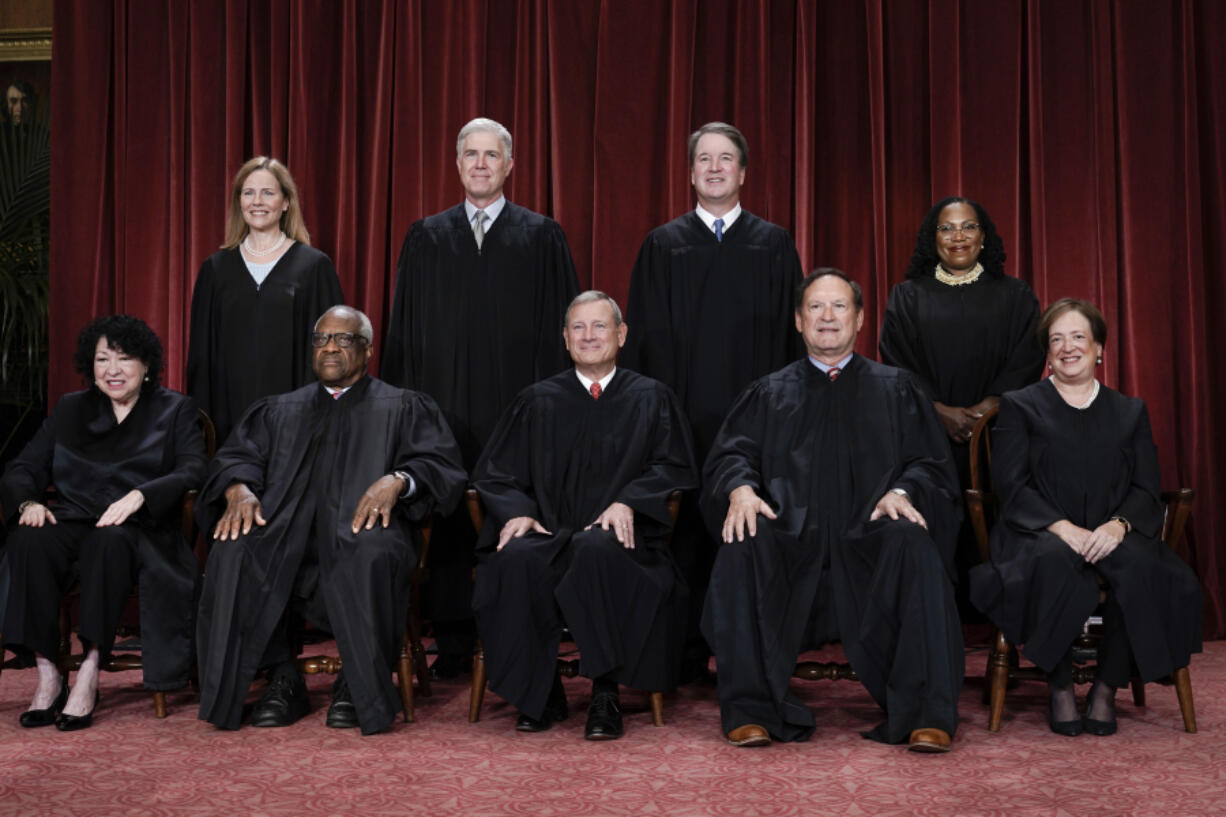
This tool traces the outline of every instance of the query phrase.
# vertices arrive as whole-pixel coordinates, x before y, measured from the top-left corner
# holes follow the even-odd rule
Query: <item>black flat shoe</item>
[[[267,688],[253,709],[250,722],[253,727],[280,727],[292,725],[309,711],[309,700],[304,681],[300,678],[295,679],[282,675],[277,675],[270,680]]]
[[[618,694],[605,692],[594,694],[589,707],[585,731],[585,740],[610,740],[620,738],[623,733],[623,722]]]
[[[67,683],[62,683],[60,692],[50,707],[43,709],[31,709],[24,712],[19,716],[19,722],[22,727],[33,728],[52,725],[56,723],[58,715],[65,705],[69,694],[69,689]]]
[[[559,677],[555,677],[545,709],[540,719],[533,718],[521,712],[517,720],[515,727],[517,731],[532,733],[545,731],[551,728],[554,722],[560,722],[568,719],[569,713],[564,690]]]
[[[325,726],[332,728],[355,728],[359,726],[358,717],[351,693],[343,674],[340,674],[334,683],[332,693],[332,701],[326,715]]]
[[[61,732],[74,731],[89,728],[92,724],[92,719],[93,713],[96,709],[100,700],[100,692],[96,690],[94,705],[90,712],[83,715],[72,715],[61,713],[55,721],[56,728]]]

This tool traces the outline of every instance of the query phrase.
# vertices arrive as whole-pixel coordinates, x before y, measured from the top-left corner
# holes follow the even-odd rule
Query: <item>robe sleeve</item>
[[[226,505],[225,491],[233,483],[242,482],[258,497],[262,497],[266,483],[266,467],[273,434],[270,426],[275,420],[268,399],[264,398],[255,402],[242,416],[213,460],[197,506],[197,521],[201,530],[211,530],[213,521]]]
[[[668,251],[660,246],[656,234],[650,233],[644,241],[632,272],[626,314],[626,322],[630,328],[625,346],[620,357],[620,365],[668,384],[676,384],[678,379],[674,364],[670,304],[667,274],[669,267],[668,259],[660,257]]]
[[[392,470],[406,471],[414,478],[415,492],[401,502],[407,503],[410,518],[420,520],[436,510],[445,515],[451,513],[458,503],[467,481],[458,445],[438,405],[428,395],[405,390],[403,422],[397,450],[393,458],[395,465]]]
[[[213,398],[211,386],[211,362],[214,345],[212,323],[214,291],[213,280],[213,265],[207,258],[199,272],[193,291],[190,314],[188,357],[186,371],[186,391],[206,412],[213,413]]]
[[[527,516],[541,521],[542,512],[536,497],[531,476],[531,427],[534,417],[530,398],[522,392],[502,415],[473,472],[473,483],[486,509],[488,518],[481,535],[480,546],[484,547],[496,540],[498,531],[505,522],[513,518]]]
[[[916,383],[931,402],[937,400],[937,391],[933,384],[920,374],[926,367],[916,353],[922,346],[919,340],[914,316],[915,306],[914,301],[908,294],[908,287],[902,284],[894,287],[890,294],[883,320],[879,342],[879,352],[882,362],[910,372]]]
[[[1045,530],[1049,525],[1063,518],[1064,514],[1035,488],[1031,467],[1032,430],[1024,413],[1010,395],[1002,395],[996,426],[992,434],[993,456],[991,469],[993,485],[1001,503],[1002,519],[1020,530],[1031,531]]]
[[[1138,531],[1154,539],[1160,538],[1163,518],[1163,510],[1160,498],[1160,471],[1156,447],[1153,440],[1147,409],[1142,405],[1135,423],[1131,441],[1132,469],[1130,487],[1119,507],[1111,515],[1123,517]]]
[[[766,427],[769,411],[769,396],[760,382],[751,384],[734,402],[709,452],[703,471],[703,487],[700,506],[706,525],[717,542],[728,510],[730,492],[743,485],[749,485],[766,501],[778,508],[762,484],[762,440],[766,439]]]
[[[8,522],[15,522],[19,515],[18,508],[24,501],[31,500],[42,502],[46,489],[51,482],[52,467],[56,436],[58,407],[46,418],[34,436],[16,457],[7,464],[0,486],[0,510]]]
[[[668,508],[668,498],[674,490],[689,491],[697,485],[693,456],[693,447],[688,424],[673,393],[661,385],[650,457],[640,474],[626,483],[618,492],[617,500],[631,507],[640,518],[640,524],[648,534],[662,534],[672,528],[672,522]],[[641,516],[650,519],[655,525],[642,525]],[[626,433],[634,433],[635,429],[626,429]]]
[[[169,472],[137,486],[143,495],[148,514],[159,523],[164,523],[174,514],[178,513],[185,493],[202,485],[207,469],[207,457],[195,402],[189,398],[180,400],[175,415],[172,437],[166,441],[173,449],[173,464]]]
[[[540,261],[537,318],[536,364],[533,381],[541,380],[566,368],[569,362],[562,334],[565,311],[579,291],[576,271],[564,232],[556,222],[549,222],[546,228],[542,229],[538,254]]]
[[[986,395],[1001,395],[1008,391],[1020,389],[1036,381],[1041,373],[1045,358],[1045,351],[1040,346],[1036,334],[1040,313],[1037,299],[1029,286],[1019,280],[1013,292],[1013,302],[1009,311],[1009,326],[1010,350],[1007,358],[987,389]]]
[[[411,226],[403,242],[397,265],[393,301],[382,358],[380,364],[380,379],[395,386],[409,388],[413,386],[415,373],[413,367],[414,354],[413,343],[413,330],[411,325],[412,307],[410,301],[413,290],[413,277],[417,272],[416,267],[420,260],[427,237],[424,225],[419,221]]]

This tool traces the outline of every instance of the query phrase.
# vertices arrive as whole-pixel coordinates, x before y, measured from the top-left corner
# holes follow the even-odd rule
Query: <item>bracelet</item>
[[[1130,533],[1132,529],[1131,525],[1123,516],[1112,516],[1109,521],[1115,521],[1122,525],[1126,534]]]

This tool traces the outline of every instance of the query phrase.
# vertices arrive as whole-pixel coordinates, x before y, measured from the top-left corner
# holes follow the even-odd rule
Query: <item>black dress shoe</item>
[[[100,700],[100,692],[96,691],[95,696],[94,705],[90,712],[80,716],[61,713],[55,721],[56,728],[60,731],[74,731],[89,728],[92,724],[92,716],[97,707]]]
[[[332,691],[332,701],[327,713],[325,723],[327,727],[336,728],[354,728],[359,726],[357,712],[348,686],[343,674],[340,674],[334,683]]]
[[[619,696],[615,693],[595,693],[590,703],[585,731],[585,740],[609,740],[620,738],[623,733],[623,724]]]
[[[270,680],[267,688],[253,709],[250,722],[252,726],[263,727],[279,727],[292,725],[309,711],[309,701],[304,681],[300,678],[295,679],[282,675],[277,675]]]
[[[46,726],[56,723],[57,717],[67,701],[69,690],[67,683],[62,683],[61,690],[50,707],[43,709],[31,709],[22,713],[19,718],[20,726],[27,728],[32,728]]]
[[[541,732],[550,729],[554,722],[560,722],[566,720],[569,715],[564,689],[559,677],[555,676],[552,688],[543,713],[540,719],[533,718],[521,712],[516,723],[516,730],[523,732]]]
[[[429,669],[431,680],[452,680],[471,670],[472,657],[468,655],[449,653],[440,653]]]

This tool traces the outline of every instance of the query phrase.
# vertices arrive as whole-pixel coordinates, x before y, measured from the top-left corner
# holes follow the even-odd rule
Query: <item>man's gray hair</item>
[[[569,315],[574,308],[583,304],[602,300],[608,302],[612,309],[616,326],[620,326],[623,320],[622,312],[614,299],[602,291],[596,290],[588,290],[576,296],[568,306],[565,313],[563,328],[569,326]]]
[[[512,159],[512,137],[509,131],[501,124],[491,119],[480,117],[473,119],[463,126],[458,135],[456,145],[457,157],[461,156],[465,139],[471,134],[477,132],[491,132],[499,139],[503,146],[506,160]]]
[[[322,314],[315,323],[314,330],[318,331],[319,324],[330,314],[334,313],[356,317],[359,323],[359,329],[358,333],[369,344],[373,344],[373,326],[367,315],[358,309],[343,304],[339,304],[331,307]]]

